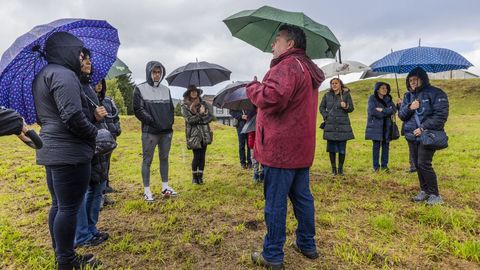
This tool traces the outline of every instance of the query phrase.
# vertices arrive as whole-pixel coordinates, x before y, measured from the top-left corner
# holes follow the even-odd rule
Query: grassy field
[[[301,257],[291,248],[297,223],[290,208],[287,216],[286,269],[480,269],[480,146],[480,79],[467,80],[433,81],[434,85],[444,88],[449,95],[451,107],[447,128],[450,139],[450,147],[435,154],[434,163],[439,179],[440,192],[446,203],[442,206],[429,207],[409,202],[409,198],[418,191],[417,175],[404,173],[408,166],[408,146],[403,138],[391,144],[391,173],[373,173],[371,162],[371,141],[364,141],[366,118],[366,101],[375,81],[371,80],[349,84],[357,110],[351,115],[356,139],[348,143],[345,177],[334,177],[329,174],[329,163],[321,131],[317,135],[317,146],[315,162],[311,169],[311,188],[315,197],[317,242],[322,258],[312,261]],[[241,169],[238,162],[236,133],[233,128],[214,124],[214,143],[208,148],[205,181],[204,186],[192,186],[191,181],[190,165],[192,154],[185,148],[183,119],[177,117],[170,158],[170,183],[180,194],[177,199],[161,200],[149,205],[143,201],[141,178],[141,146],[138,120],[131,117],[122,117],[123,133],[119,140],[119,148],[114,152],[111,172],[112,186],[119,191],[111,196],[117,202],[101,211],[99,229],[110,232],[111,238],[99,247],[79,249],[81,253],[92,252],[105,263],[103,269],[256,269],[250,260],[251,250],[260,249],[265,230],[263,215],[263,186],[253,183],[251,171]],[[50,203],[43,167],[35,165],[34,152],[23,145],[15,137],[2,137],[0,141],[2,156],[0,165],[0,269],[53,269],[54,261],[47,224],[47,215]],[[155,195],[161,192],[157,159],[152,166],[152,187]]]

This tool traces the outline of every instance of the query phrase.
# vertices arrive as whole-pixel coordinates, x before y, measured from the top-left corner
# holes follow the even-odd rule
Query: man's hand
[[[420,128],[418,128],[414,130],[413,133],[416,137],[420,136],[422,133],[422,129]]]
[[[417,98],[416,100],[412,102],[409,108],[411,109],[409,110],[415,110],[419,108],[420,107],[420,103]]]
[[[97,107],[94,112],[95,117],[97,121],[99,121],[103,120],[104,117],[108,114],[104,106],[99,106],[101,107]]]

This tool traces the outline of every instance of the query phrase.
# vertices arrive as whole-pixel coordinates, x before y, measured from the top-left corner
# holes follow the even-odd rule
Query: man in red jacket
[[[283,247],[286,237],[286,230],[287,196],[291,200],[298,223],[294,248],[310,259],[318,258],[315,241],[314,200],[309,188],[309,169],[313,162],[315,147],[316,125],[316,118],[318,106],[318,88],[324,80],[324,74],[311,60],[306,54],[306,36],[301,28],[290,25],[284,25],[279,28],[276,38],[272,45],[273,58],[269,70],[261,83],[256,80],[247,85],[247,96],[258,109],[254,155],[259,162],[264,165],[265,219],[267,230],[263,245],[263,252],[252,252],[252,259],[256,264],[275,269],[281,269],[283,265],[284,254]]]

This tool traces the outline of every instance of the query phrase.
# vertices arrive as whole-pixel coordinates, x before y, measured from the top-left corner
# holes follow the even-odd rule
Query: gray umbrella
[[[166,79],[170,86],[188,87],[189,85],[202,86],[212,86],[219,83],[230,79],[231,71],[219,65],[210,63],[204,61],[200,62],[195,62],[189,63],[186,65],[178,68],[171,72],[166,78]]]
[[[390,74],[390,72],[376,72],[369,70],[364,72],[363,72],[359,79],[365,79],[369,78],[376,77],[388,74]]]
[[[115,61],[112,65],[106,77],[107,80],[112,79],[119,76],[124,75],[131,73],[132,73],[128,66],[122,61],[117,57]]]
[[[244,134],[252,132],[256,130],[256,113],[254,116],[247,121],[242,129],[241,133],[245,133]]]

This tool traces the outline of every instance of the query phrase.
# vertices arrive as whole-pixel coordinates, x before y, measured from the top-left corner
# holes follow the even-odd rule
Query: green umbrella
[[[290,12],[274,8],[268,6],[264,6],[256,10],[246,10],[235,14],[223,20],[231,32],[233,36],[238,38],[256,47],[265,52],[271,52],[271,45],[275,38],[278,30],[282,24],[289,24],[298,26],[304,30],[307,38],[307,54],[311,59],[326,58],[334,58],[336,53],[340,47],[340,43],[328,27],[320,24],[316,22],[301,12]]]
[[[117,57],[116,60],[111,67],[106,77],[107,80],[112,79],[119,76],[127,74],[132,73],[126,64]]]

